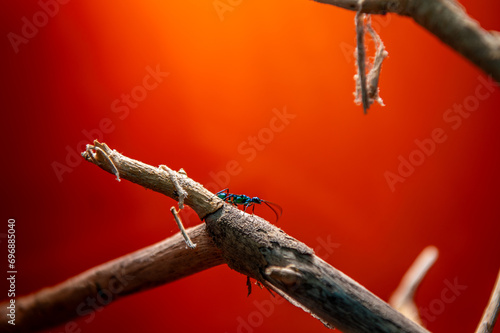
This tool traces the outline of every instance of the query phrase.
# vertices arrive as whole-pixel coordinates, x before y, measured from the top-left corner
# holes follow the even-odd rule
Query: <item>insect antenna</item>
[[[261,201],[266,204],[275,214],[277,218],[276,221],[278,221],[281,216],[283,212],[283,209],[279,205],[272,202],[267,201],[263,200]],[[277,211],[277,209],[279,211],[279,215]]]

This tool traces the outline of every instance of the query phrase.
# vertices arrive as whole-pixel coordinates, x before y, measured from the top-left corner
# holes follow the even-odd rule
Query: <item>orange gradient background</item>
[[[101,137],[107,144],[128,156],[153,165],[165,164],[175,169],[184,168],[193,180],[280,203],[285,213],[276,225],[315,249],[328,239],[336,245],[333,251],[317,250],[319,255],[386,301],[411,263],[424,247],[435,244],[441,255],[422,284],[416,299],[420,309],[437,305],[448,280],[468,287],[426,323],[432,332],[473,332],[488,301],[500,264],[500,211],[499,197],[500,179],[499,90],[496,86],[455,131],[443,118],[447,110],[476,94],[483,73],[408,18],[389,15],[372,19],[390,55],[383,65],[380,87],[385,106],[374,105],[365,116],[360,106],[354,104],[354,13],[311,1],[235,1],[221,21],[211,1],[75,1],[60,6],[59,11],[15,52],[6,34],[21,34],[24,16],[30,21],[41,8],[37,1],[10,2],[1,12],[2,45],[3,179],[2,222],[0,234],[6,235],[8,217],[17,220],[17,296],[58,283],[94,266],[160,241],[178,231],[169,210],[175,201],[126,181],[116,182],[113,176],[82,160],[74,162],[70,172],[57,176],[52,163],[67,164],[68,150],[81,152],[81,142],[90,142],[85,131],[96,137],[100,122],[108,118],[112,128]],[[260,315],[255,303],[270,299],[268,291],[257,289],[247,298],[246,277],[223,265],[156,289],[124,298],[90,317],[76,319],[77,331],[86,332],[327,332],[322,324],[289,303],[276,304],[269,316]],[[403,183],[397,183],[393,192],[384,177],[386,171],[397,173],[400,155],[406,158],[418,148],[414,141],[428,139],[435,128],[442,128],[447,138]],[[143,83],[148,66],[170,74],[125,116],[112,108],[112,103]],[[460,1],[487,30],[500,30],[500,3],[491,0],[478,2]],[[294,116],[282,130],[267,137],[275,109]],[[260,134],[264,139],[254,157],[240,151]],[[256,213],[274,222],[273,213],[266,207],[256,207]],[[230,160],[240,165],[232,176],[223,177]],[[193,214],[183,213],[187,227],[201,223]],[[262,321],[248,328],[240,324],[261,317]],[[7,287],[4,280],[0,294],[5,300]],[[46,332],[64,332],[64,325]],[[6,258],[5,237],[0,245]]]

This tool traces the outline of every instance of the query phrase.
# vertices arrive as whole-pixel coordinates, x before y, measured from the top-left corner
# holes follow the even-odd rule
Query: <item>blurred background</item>
[[[499,89],[480,71],[410,19],[391,15],[373,17],[373,24],[389,51],[380,80],[380,94],[387,106],[372,105],[366,116],[354,101],[354,13],[312,1],[189,0],[185,1],[65,1],[39,1],[9,2],[0,15],[3,38],[1,87],[4,193],[2,202],[1,253],[6,253],[7,218],[16,218],[17,246],[17,295],[23,295],[57,283],[92,267],[167,238],[178,231],[169,210],[175,201],[126,181],[118,183],[113,176],[78,157],[82,149],[96,137],[126,155],[152,165],[165,164],[174,169],[184,168],[188,175],[214,192],[228,187],[232,193],[241,193],[279,203],[285,212],[276,225],[316,250],[317,254],[386,301],[414,259],[426,245],[436,245],[441,255],[423,282],[416,298],[429,330],[436,332],[473,332],[486,305],[500,265],[499,187],[500,183]],[[137,331],[238,332],[327,332],[323,325],[293,305],[276,300],[270,312],[259,306],[272,298],[267,291],[258,288],[247,298],[246,277],[223,265],[159,288],[125,298],[89,316],[75,320],[81,332]],[[500,30],[498,1],[460,1],[485,29]],[[202,223],[188,210],[183,215],[187,227]],[[276,221],[270,209],[258,206],[255,214]],[[63,325],[46,332],[64,332]]]

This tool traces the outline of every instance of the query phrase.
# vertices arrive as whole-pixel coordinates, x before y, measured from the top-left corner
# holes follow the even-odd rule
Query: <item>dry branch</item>
[[[361,12],[371,14],[384,14],[392,12],[404,16],[412,17],[415,21],[436,36],[444,43],[448,45],[491,76],[500,83],[500,34],[495,31],[490,32],[483,29],[478,22],[469,17],[463,7],[456,0],[363,0]],[[336,6],[358,12],[358,0],[315,0],[315,1]]]
[[[206,230],[204,224],[187,230],[190,236],[197,245],[196,249],[188,249],[185,245],[182,236],[178,234],[160,243],[94,268],[58,285],[18,299],[18,314],[15,327],[8,325],[5,313],[0,314],[0,331],[24,332],[60,324],[77,316],[80,305],[85,303],[89,297],[107,297],[107,304],[123,296],[178,279],[224,262],[231,268],[256,280],[277,292],[291,302],[309,312],[330,327],[336,327],[345,332],[407,332],[422,333],[427,331],[402,315],[350,278],[313,254],[313,250],[261,218],[246,213],[224,202],[197,183],[184,175],[177,175],[126,157],[97,142],[92,150],[88,149],[83,155],[88,161],[115,175],[117,171],[121,179],[126,179],[174,198],[178,197],[176,187],[170,178],[174,174],[179,184],[188,194],[185,200],[206,222]],[[122,289],[117,281],[128,281]],[[0,305],[1,309],[5,309],[5,303]]]
[[[108,304],[124,296],[146,290],[179,279],[224,263],[220,251],[215,247],[203,224],[186,230],[188,234],[197,245],[196,249],[187,248],[183,237],[179,233],[161,242],[95,267],[55,286],[43,289],[35,293],[16,299],[16,309],[15,326],[8,323],[6,302],[0,305],[0,332],[29,332],[43,329],[58,325],[80,316],[89,315],[89,310],[102,303]]]
[[[499,270],[497,277],[489,302],[484,312],[477,329],[476,328],[476,333],[492,333],[495,324],[500,311],[500,272]]]
[[[246,214],[231,206],[227,206],[213,214],[209,215],[206,220],[208,230],[217,245],[222,251],[222,255],[229,267],[253,278],[276,291],[292,303],[302,308],[319,319],[327,326],[337,328],[344,332],[426,332],[428,331],[408,319],[385,303],[356,282],[315,255],[309,247],[287,235],[281,230],[259,217]]]

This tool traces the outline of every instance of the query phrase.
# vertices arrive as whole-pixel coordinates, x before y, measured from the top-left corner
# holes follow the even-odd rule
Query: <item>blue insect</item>
[[[254,212],[255,204],[265,204],[275,213],[276,217],[276,222],[281,217],[282,213],[282,208],[278,205],[274,203],[261,199],[257,197],[250,197],[246,195],[240,194],[241,195],[229,193],[229,189],[225,189],[220,191],[215,195],[226,202],[236,206],[238,205],[242,205],[245,212],[247,208],[252,207],[252,215]]]

